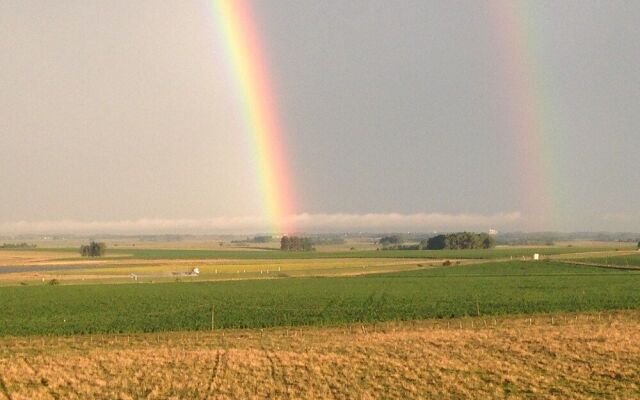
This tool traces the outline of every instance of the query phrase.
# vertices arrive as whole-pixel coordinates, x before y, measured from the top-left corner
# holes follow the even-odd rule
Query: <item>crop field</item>
[[[355,258],[433,258],[440,259],[444,258],[463,259],[492,259],[524,256],[529,257],[534,253],[539,253],[543,255],[551,255],[590,252],[599,250],[606,251],[612,249],[607,247],[599,248],[560,247],[514,248],[503,248],[468,250],[376,250],[354,251],[326,251],[304,252],[285,252],[277,250],[248,251],[238,250],[234,251],[216,250],[183,250],[161,249],[112,249],[109,254],[125,255],[134,259],[152,260],[157,259],[290,259]]]
[[[219,250],[150,248],[109,248],[106,257],[80,258],[76,249],[66,247],[0,250],[0,286],[41,284],[54,279],[65,284],[128,283],[134,279],[139,282],[212,281],[251,279],[269,279],[287,277],[349,276],[364,274],[405,271],[441,265],[445,262],[464,265],[490,261],[508,261],[530,259],[537,251],[545,260],[608,257],[632,253],[628,249],[609,246],[587,247],[565,245],[561,247],[507,247],[484,250],[401,251],[367,250],[342,251],[284,252],[277,250]],[[197,266],[201,273],[197,276],[188,276],[188,272]]]
[[[56,249],[27,249],[29,250],[13,249],[9,250],[5,249],[0,249],[0,266],[12,265],[35,264],[43,262],[54,262],[58,260],[62,260],[77,257],[78,251],[60,251]]]
[[[269,279],[287,277],[330,276],[348,276],[373,273],[403,271],[426,267],[442,265],[444,261],[435,259],[419,260],[405,258],[401,259],[377,259],[356,258],[352,259],[317,259],[249,260],[142,260],[94,261],[89,263],[71,262],[33,265],[17,265],[0,267],[0,286],[17,285],[40,285],[53,279],[65,284],[114,283],[133,283],[133,273],[137,282],[153,283],[182,281],[184,282],[259,279]],[[188,271],[197,266],[200,272],[198,276],[189,276]],[[476,262],[476,260],[461,260],[461,265]]]
[[[360,272],[368,268],[379,271],[385,267],[414,266],[424,261],[411,259],[374,259],[359,258],[352,259],[284,260],[225,260],[213,261],[207,260],[201,261],[190,260],[178,263],[172,260],[160,263],[156,262],[98,266],[67,272],[74,274],[78,273],[105,274],[130,273],[153,276],[163,272],[168,273],[178,270],[184,270],[190,266],[198,266],[201,272],[199,279],[218,278],[272,277],[282,277],[287,274],[302,273],[312,274],[333,271],[337,273]],[[434,260],[433,263],[442,262],[442,260]]]
[[[581,259],[580,261],[597,264],[623,266],[640,267],[640,253],[637,252],[633,254],[628,254],[620,256],[613,255],[608,257],[592,257]]]
[[[156,399],[179,398],[191,399],[202,398],[387,398],[391,399],[424,398],[454,399],[467,398],[515,398],[576,399],[609,398],[631,399],[640,397],[640,312],[541,315],[530,317],[465,318],[457,320],[351,325],[337,327],[199,332],[54,337],[0,338],[0,397],[15,400],[30,399],[139,398]]]
[[[442,251],[319,251],[308,253],[286,253],[276,250],[110,249],[107,258],[79,259],[75,248],[0,251],[0,352],[0,398],[15,399],[66,398],[398,398],[474,398],[497,397],[528,398],[640,398],[640,272],[569,264],[575,260],[615,260],[623,265],[639,261],[630,248],[564,246],[541,248],[530,247]],[[198,277],[179,275],[195,266],[202,270]],[[542,253],[544,261],[531,261],[532,253]]]
[[[166,249],[160,248],[148,249],[126,248],[109,248],[106,257],[101,257],[100,260],[120,259],[149,260],[222,260],[226,259],[247,260],[317,259],[374,258],[449,259],[491,259],[531,257],[535,252],[545,256],[594,252],[600,251],[611,252],[611,247],[574,247],[570,246],[558,247],[501,247],[490,249],[456,250],[370,250],[336,251],[288,252],[277,250],[225,250],[185,249]],[[87,260],[79,257],[77,248],[59,248],[55,249],[35,249],[21,250],[27,254],[36,254],[40,253],[57,254],[57,259],[78,260]],[[628,250],[632,247],[620,247],[619,250]],[[0,260],[2,260],[4,250],[0,250]],[[22,252],[19,250],[11,250],[13,254]],[[60,257],[61,252],[67,257]]]
[[[340,259],[328,258],[326,259],[284,259],[254,260],[250,259],[244,260],[179,260],[179,263],[174,260],[168,260],[163,263],[158,263],[156,259],[146,263],[137,263],[121,265],[116,264],[103,267],[98,266],[85,270],[95,273],[133,272],[142,274],[151,270],[161,272],[175,271],[177,266],[182,265],[186,266],[195,265],[200,266],[201,276],[215,275],[217,270],[220,273],[264,273],[304,271],[308,272],[350,269],[360,270],[368,268],[398,265],[414,265],[421,263],[441,264],[444,260],[431,259],[427,260],[406,258],[400,259],[370,258],[352,258]]]
[[[216,328],[258,328],[280,326],[323,325],[468,316],[631,309],[640,308],[640,273],[544,262],[528,262],[516,261],[422,269],[403,272],[343,277],[286,278],[216,282],[188,282],[103,285],[20,286],[0,288],[0,335],[64,335],[107,332],[141,332],[210,329],[213,305]]]

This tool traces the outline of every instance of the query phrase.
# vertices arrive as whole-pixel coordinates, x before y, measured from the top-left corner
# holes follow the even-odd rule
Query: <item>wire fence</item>
[[[50,350],[56,347],[66,348],[70,346],[87,347],[104,347],[108,348],[152,345],[173,347],[192,346],[228,347],[243,341],[260,340],[264,336],[271,339],[284,338],[295,340],[302,340],[329,332],[333,335],[348,335],[355,340],[365,339],[369,335],[387,334],[406,331],[411,332],[458,332],[470,334],[494,331],[512,334],[519,331],[536,330],[543,332],[559,329],[572,328],[606,335],[609,330],[630,329],[640,328],[640,311],[610,311],[612,312],[542,314],[527,316],[497,316],[465,317],[437,320],[386,321],[384,322],[335,324],[327,327],[307,326],[283,326],[264,329],[239,330],[235,329],[218,329],[212,330],[106,333],[94,333],[81,335],[5,337],[0,337],[0,354],[25,349],[45,347]]]
[[[103,315],[93,315],[92,320],[86,320],[81,316],[55,317],[40,325],[37,330],[23,331],[6,326],[4,335],[29,336],[62,336],[108,334],[156,333],[182,331],[218,331],[242,329],[295,329],[301,327],[328,327],[358,325],[377,326],[381,324],[417,324],[439,329],[481,329],[514,326],[526,327],[554,325],[598,324],[621,320],[619,316],[624,314],[625,320],[640,321],[640,311],[626,310],[610,310],[568,313],[563,311],[535,313],[525,317],[521,315],[496,312],[484,312],[482,302],[467,304],[467,311],[434,318],[431,312],[409,304],[402,307],[386,308],[371,304],[359,308],[344,304],[329,304],[313,307],[284,307],[277,305],[253,305],[197,304],[157,311]]]

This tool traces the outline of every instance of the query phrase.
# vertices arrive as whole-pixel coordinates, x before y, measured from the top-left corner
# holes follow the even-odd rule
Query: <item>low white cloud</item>
[[[347,214],[301,214],[292,216],[291,225],[302,231],[328,231],[332,230],[345,231],[424,231],[462,229],[487,229],[491,227],[498,227],[511,226],[520,220],[521,216],[519,212],[510,212],[491,215],[467,214],[420,213],[412,214],[391,213]]]
[[[294,227],[297,232],[361,232],[406,231],[423,232],[467,229],[472,230],[512,227],[521,220],[521,215],[518,211],[491,215],[467,214],[419,213],[411,214],[389,213],[347,214],[313,214],[303,213],[287,217],[285,225]],[[221,233],[240,234],[270,231],[270,223],[265,217],[221,217],[205,219],[148,219],[105,221],[85,221],[69,220],[47,221],[24,221],[0,223],[0,234],[83,233],[128,234],[177,233]]]

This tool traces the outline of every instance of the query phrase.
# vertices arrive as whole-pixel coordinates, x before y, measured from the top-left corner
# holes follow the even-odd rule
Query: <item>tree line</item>
[[[410,244],[404,244],[404,238],[400,235],[395,235],[385,236],[378,240],[377,244],[381,245],[383,250],[429,250],[452,249],[485,249],[495,247],[496,242],[494,237],[486,233],[459,232],[457,233],[443,234],[422,240],[418,243]]]
[[[81,245],[80,250],[80,254],[84,257],[95,257],[104,256],[106,249],[106,244],[103,242],[98,242],[92,241],[87,245]]]
[[[495,238],[486,233],[459,232],[457,233],[443,234],[432,237],[421,242],[421,248],[431,250],[450,249],[486,249],[495,247]]]
[[[34,248],[38,247],[34,244],[29,244],[25,242],[21,242],[23,243],[3,243],[0,247],[0,248],[5,249],[16,249],[30,248]]]
[[[281,239],[281,245],[280,249],[283,251],[310,251],[314,250],[311,239],[306,237],[288,236],[284,235]]]

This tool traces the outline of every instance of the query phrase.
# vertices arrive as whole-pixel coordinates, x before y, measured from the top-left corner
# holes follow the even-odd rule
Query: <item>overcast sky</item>
[[[369,0],[341,1],[260,0],[250,2],[265,48],[283,125],[298,214],[290,218],[305,230],[413,230],[455,229],[640,231],[640,1],[538,1],[519,4],[530,47],[522,51],[530,55],[532,72],[545,81],[545,94],[538,99],[544,107],[549,149],[549,193],[535,193],[522,188],[523,158],[539,156],[519,150],[522,140],[510,124],[509,96],[513,91],[504,64],[506,39],[496,25],[495,7],[484,1]],[[205,0],[72,1],[0,0],[0,233],[35,231],[258,231],[265,226],[250,147],[222,43]],[[558,214],[541,226],[534,211],[526,207],[533,202],[551,203]]]

